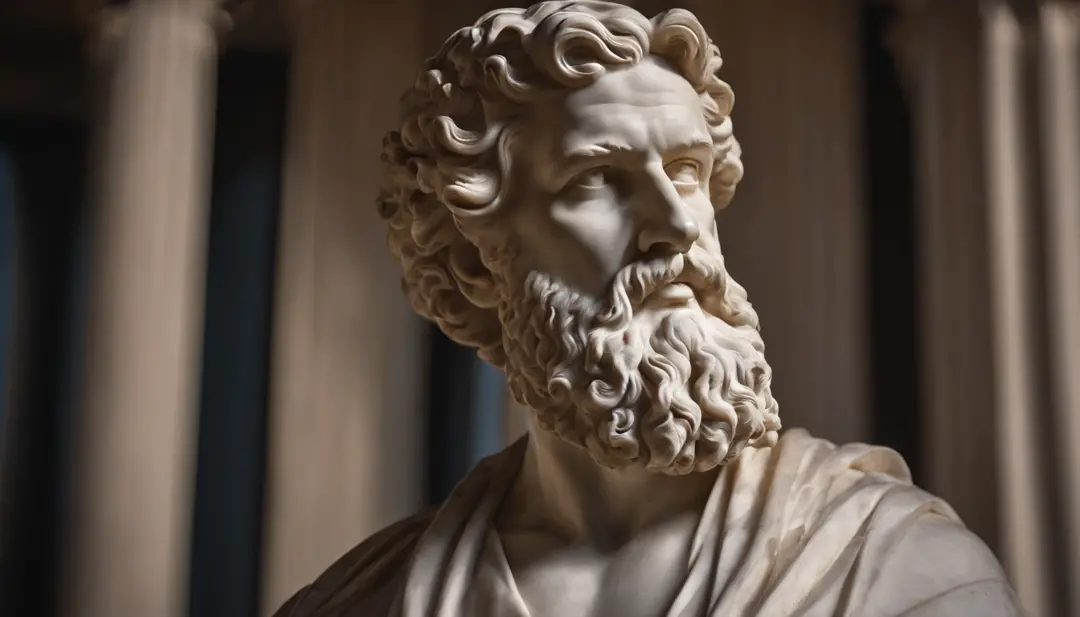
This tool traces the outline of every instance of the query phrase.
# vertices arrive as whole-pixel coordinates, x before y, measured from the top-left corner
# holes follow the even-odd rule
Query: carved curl
[[[502,369],[506,359],[497,309],[499,298],[494,265],[507,256],[495,254],[507,245],[482,239],[485,225],[502,203],[512,160],[515,125],[522,110],[541,93],[584,87],[609,70],[633,66],[649,54],[664,58],[699,92],[714,145],[715,161],[710,180],[711,196],[716,209],[728,205],[743,171],[731,126],[732,89],[716,76],[722,58],[695,16],[679,8],[664,12],[649,20],[632,8],[604,1],[561,1],[541,2],[527,9],[513,8],[490,11],[470,27],[459,29],[425,65],[413,87],[404,97],[405,119],[400,131],[391,131],[384,139],[385,184],[379,200],[380,213],[389,223],[389,246],[404,269],[403,287],[417,313],[436,322],[453,341],[476,348],[483,359]]]

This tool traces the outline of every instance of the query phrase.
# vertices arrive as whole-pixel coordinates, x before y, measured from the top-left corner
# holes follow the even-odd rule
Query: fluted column
[[[908,0],[897,3],[904,9],[893,31],[895,50],[906,77],[913,112],[916,192],[917,281],[919,290],[920,407],[927,488],[950,502],[969,526],[994,548],[998,548],[998,509],[988,504],[996,504],[999,493],[995,448],[995,341],[990,268],[984,132],[985,91],[982,86],[982,22],[977,1],[939,2]]]
[[[1080,562],[1077,517],[1080,513],[1080,419],[1080,388],[1075,377],[1080,367],[1080,185],[1074,172],[1080,157],[1080,5],[1074,1],[1038,2],[1001,0],[942,3],[907,0],[899,32],[901,58],[907,62],[918,127],[919,187],[923,237],[924,351],[928,389],[924,404],[931,484],[1001,556],[1024,609],[1032,617],[1074,614],[1080,603],[1074,582]]]
[[[1054,334],[1050,338],[1050,363],[1053,368],[1052,386],[1056,452],[1055,463],[1059,469],[1057,489],[1062,510],[1058,519],[1063,523],[1064,546],[1060,548],[1071,611],[1080,611],[1080,586],[1076,585],[1080,570],[1080,177],[1076,174],[1080,166],[1080,3],[1075,0],[1058,0],[1040,4],[1038,19],[1040,35],[1038,50],[1041,71],[1041,107],[1045,194],[1045,222],[1049,327]]]
[[[984,442],[981,446],[990,452],[995,444],[1000,477],[999,498],[1001,529],[1001,554],[1024,607],[1034,616],[1050,615],[1050,573],[1049,548],[1040,529],[1048,517],[1039,451],[1040,381],[1038,366],[1038,312],[1037,257],[1033,245],[1034,180],[1029,164],[1036,146],[1028,132],[1029,102],[1025,85],[1025,54],[1020,22],[1004,1],[985,2],[982,43],[985,114],[984,124],[990,271],[993,355],[995,408],[988,414],[979,409],[957,410],[960,421],[977,422],[976,414],[988,417],[997,428],[996,443]]]
[[[203,289],[205,220],[207,211],[218,25],[222,22],[216,3],[209,0],[134,0],[106,22],[100,69],[104,109],[94,180],[98,188],[92,213],[94,236],[89,272],[89,299],[80,413],[73,431],[72,498],[62,598],[63,615],[74,617],[180,617],[185,607],[197,411],[197,386]]]
[[[400,96],[416,77],[422,59],[420,49],[421,12],[413,0],[365,3],[354,0],[308,0],[292,5],[293,46],[289,130],[286,140],[285,185],[279,238],[264,539],[262,613],[268,613],[365,537],[422,506],[424,437],[421,410],[424,403],[426,355],[422,333],[426,327],[411,309],[400,288],[400,267],[387,248],[385,223],[378,218],[375,201],[382,168],[379,161],[382,135],[399,121]]]

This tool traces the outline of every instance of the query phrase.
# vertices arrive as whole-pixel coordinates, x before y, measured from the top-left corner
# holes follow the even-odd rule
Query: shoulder
[[[794,429],[784,433],[774,446],[756,451],[744,452],[753,460],[742,463],[768,468],[767,475],[784,477],[790,481],[789,488],[794,491],[810,486],[827,501],[832,501],[851,489],[853,484],[861,486],[911,486],[911,476],[908,466],[898,453],[886,447],[857,443],[838,445],[824,439],[814,437],[803,429]]]
[[[438,515],[444,533],[447,526],[463,525],[484,495],[490,494],[493,480],[512,478],[519,468],[526,444],[524,436],[509,447],[480,461],[454,489],[446,501],[383,529],[347,553],[311,584],[301,589],[275,613],[273,617],[345,617],[386,615],[392,609],[422,537],[430,533]],[[453,531],[446,537],[455,537]]]
[[[778,467],[796,475],[795,488],[809,488],[822,499],[815,508],[825,520],[818,519],[822,529],[830,525],[858,530],[851,541],[858,554],[848,580],[852,607],[858,607],[856,614],[889,617],[925,617],[949,615],[979,615],[983,617],[1012,617],[1020,615],[1015,598],[996,556],[979,537],[968,529],[946,502],[914,485],[907,465],[899,454],[888,448],[858,443],[839,445],[813,437],[804,431],[791,431],[777,443],[773,457]]]
[[[805,430],[792,430],[784,433],[773,446],[745,450],[734,463],[731,478],[733,492],[756,496],[759,523],[797,539],[797,543],[810,541],[811,537],[830,538],[837,542],[859,542],[869,521],[873,520],[875,529],[895,531],[904,526],[906,518],[916,511],[929,508],[953,515],[946,505],[914,487],[907,466],[899,455],[890,449],[862,444],[836,445],[826,440],[813,437]]]
[[[1015,599],[997,558],[980,538],[965,527],[948,503],[914,485],[904,459],[892,449],[858,443],[836,445],[799,429],[787,432],[771,450],[755,455],[772,470],[772,481],[784,487],[783,495],[788,501],[786,520],[800,520],[819,535],[845,538],[855,557],[847,576],[847,605],[857,610],[852,614],[888,617],[926,617],[940,615],[978,615],[986,617],[1012,617],[1019,614]]]
[[[418,539],[429,526],[436,509],[428,509],[388,526],[370,537],[344,555],[313,582],[300,590],[274,613],[272,617],[319,617],[337,613],[347,607],[355,607],[376,600],[391,600],[387,593],[392,589],[391,583],[407,564]]]
[[[941,615],[978,615],[986,617],[1016,617],[1020,615],[1015,596],[997,559],[983,541],[956,519],[927,511],[914,519],[903,534],[877,565],[877,573],[866,594],[865,614],[911,617],[925,617]]]

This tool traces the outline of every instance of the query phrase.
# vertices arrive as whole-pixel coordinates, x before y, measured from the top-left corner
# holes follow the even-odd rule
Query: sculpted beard
[[[546,275],[537,272],[499,277],[511,292],[499,305],[510,390],[518,401],[534,410],[541,427],[587,449],[599,464],[616,468],[638,463],[653,471],[675,475],[707,470],[733,459],[745,446],[772,445],[780,426],[777,405],[770,392],[771,374],[754,319],[740,313],[729,295],[736,284],[729,279],[721,259],[696,244],[688,253],[657,256],[628,266],[618,273],[604,302],[593,302]],[[693,288],[697,302],[684,307],[641,310],[651,293],[676,282]]]

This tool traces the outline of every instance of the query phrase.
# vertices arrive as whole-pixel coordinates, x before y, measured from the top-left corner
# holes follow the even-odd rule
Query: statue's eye
[[[701,181],[701,164],[693,159],[681,159],[669,164],[666,168],[667,174],[673,184],[680,190],[693,190],[699,188]]]
[[[588,170],[577,175],[568,183],[567,187],[572,189],[585,190],[594,190],[604,188],[608,183],[608,173],[606,167],[597,167]]]

